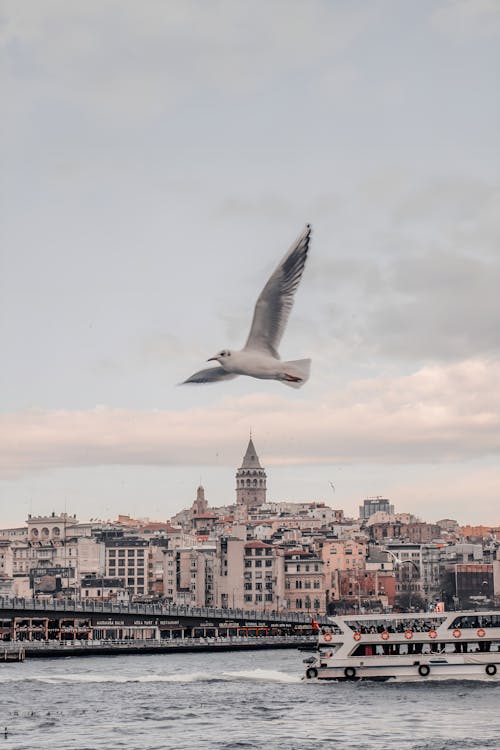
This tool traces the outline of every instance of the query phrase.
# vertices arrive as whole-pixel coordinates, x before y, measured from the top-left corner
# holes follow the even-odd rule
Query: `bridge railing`
[[[188,607],[181,605],[153,603],[149,604],[139,603],[120,604],[95,600],[89,601],[69,598],[50,600],[33,598],[5,597],[0,597],[0,609],[29,610],[38,610],[46,612],[99,612],[113,614],[137,614],[200,618],[204,619],[247,620],[269,621],[287,623],[308,624],[312,621],[310,614],[279,612],[272,610],[254,610]],[[314,615],[316,620],[321,623],[326,623],[326,618]]]

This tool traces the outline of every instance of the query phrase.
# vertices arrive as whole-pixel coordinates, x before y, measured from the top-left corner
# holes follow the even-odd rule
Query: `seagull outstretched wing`
[[[214,367],[210,368],[204,369],[195,373],[180,384],[192,384],[211,383],[237,378],[237,374],[225,371],[222,367]]]
[[[287,253],[266,284],[256,303],[251,329],[244,349],[259,350],[279,359],[279,355],[277,349],[285,329],[289,314],[293,306],[294,294],[299,284],[304,268],[307,256],[311,232],[311,228],[309,224]]]

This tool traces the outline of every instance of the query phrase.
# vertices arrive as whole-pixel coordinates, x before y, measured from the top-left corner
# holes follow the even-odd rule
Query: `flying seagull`
[[[234,379],[240,374],[262,379],[278,380],[293,388],[299,388],[308,380],[311,360],[281,361],[277,350],[293,305],[294,294],[299,284],[304,268],[307,256],[311,232],[309,224],[287,253],[267,282],[256,303],[251,329],[244,348],[238,351],[223,349],[206,361],[216,361],[221,365],[196,372],[183,383],[190,384],[210,383]]]

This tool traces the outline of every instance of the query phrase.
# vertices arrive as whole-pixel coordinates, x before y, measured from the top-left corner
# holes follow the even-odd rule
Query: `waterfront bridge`
[[[311,615],[260,610],[253,611],[236,609],[196,608],[164,604],[152,604],[134,603],[125,605],[99,601],[53,600],[0,597],[0,641],[7,642],[33,641],[56,642],[140,642],[150,641],[161,642],[200,639],[246,639],[263,638],[267,641],[275,637],[277,642],[287,638],[291,641],[305,640],[314,635]],[[326,619],[315,615],[316,622],[326,623]]]

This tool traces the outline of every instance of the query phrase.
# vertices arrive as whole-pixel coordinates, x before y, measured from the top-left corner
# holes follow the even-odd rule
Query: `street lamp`
[[[359,580],[356,580],[355,583],[357,584],[358,588],[358,614],[361,614],[361,585]]]
[[[403,560],[397,557],[397,555],[390,550],[386,549],[385,550],[394,560],[397,566],[401,566],[405,564],[413,565],[416,570],[418,574],[419,578],[421,573],[419,565],[411,559]],[[411,582],[410,580],[408,593],[409,595],[409,599],[408,604],[410,610],[411,608],[411,597],[412,593],[411,586]]]

